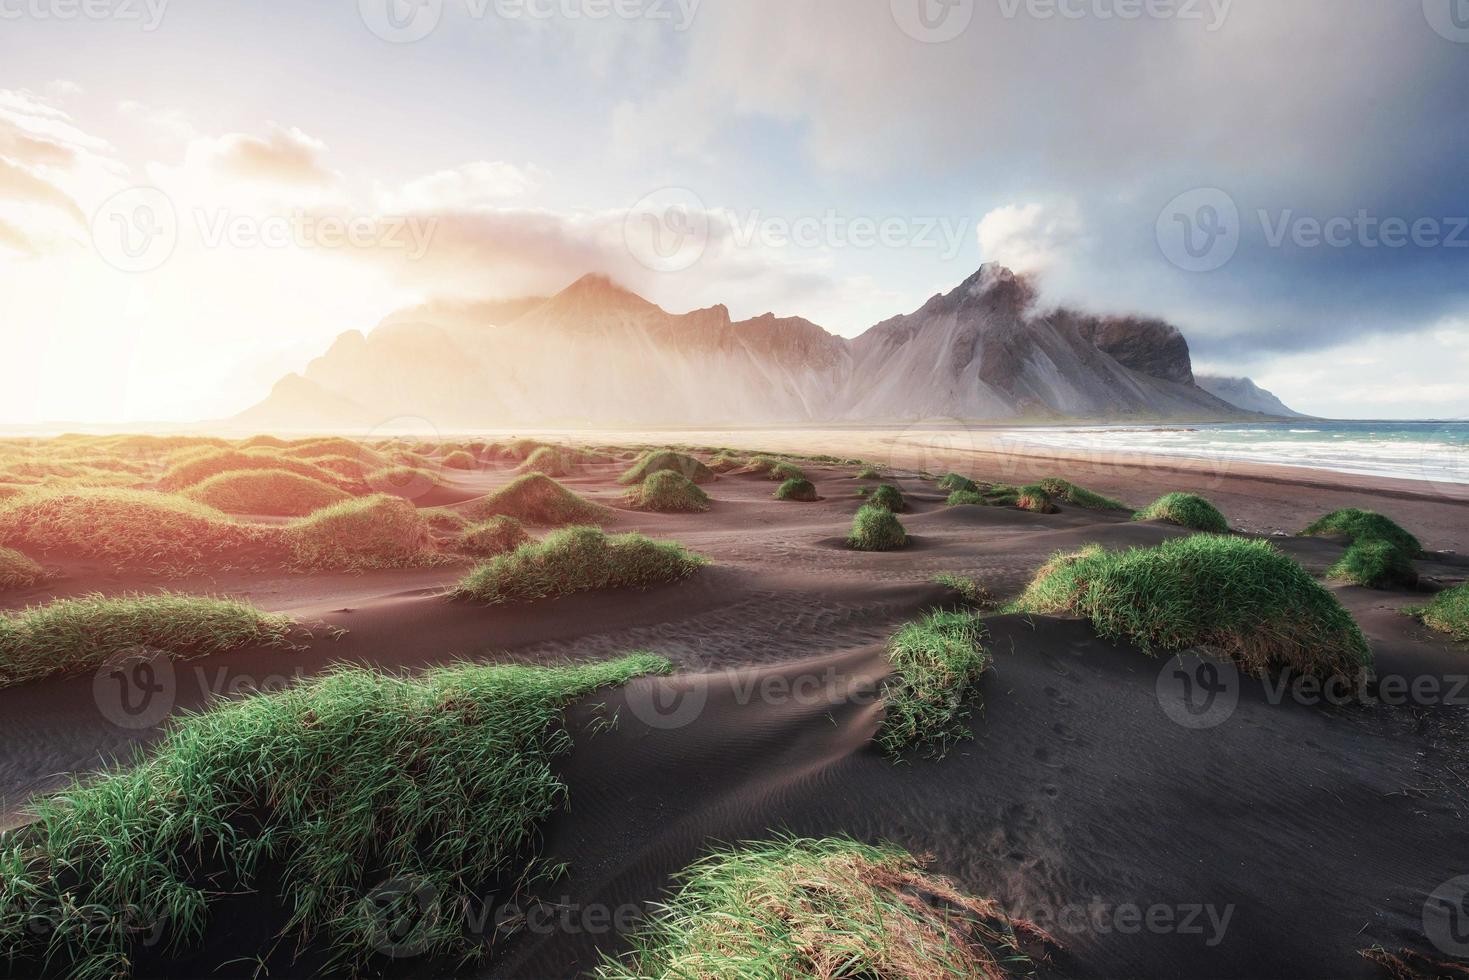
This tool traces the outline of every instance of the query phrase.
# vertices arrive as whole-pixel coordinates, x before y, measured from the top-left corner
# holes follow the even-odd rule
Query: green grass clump
[[[365,478],[367,486],[376,492],[403,495],[417,495],[445,486],[437,473],[420,466],[403,465],[386,467],[369,473]]]
[[[973,480],[955,473],[950,473],[938,479],[937,484],[938,489],[945,490],[951,493],[961,492],[978,493],[979,487]]]
[[[1377,538],[1363,538],[1352,543],[1340,559],[1327,570],[1327,578],[1376,590],[1396,586],[1410,586],[1416,584],[1418,577],[1406,553],[1390,541]]]
[[[218,510],[179,496],[145,491],[108,488],[63,489],[36,489],[0,502],[0,544],[22,547],[34,554],[55,553],[105,562],[117,569],[182,574],[205,568],[238,565],[263,556],[280,557],[281,529],[240,524]]]
[[[1351,508],[1336,511],[1322,517],[1299,533],[1303,536],[1344,536],[1352,543],[1365,539],[1377,539],[1389,542],[1409,559],[1420,557],[1423,550],[1420,542],[1416,537],[1388,518],[1375,512]]]
[[[36,823],[0,840],[0,947],[22,964],[48,963],[66,975],[90,980],[131,974],[131,924],[165,922],[165,941],[187,947],[198,943],[220,897],[249,892],[269,881],[268,905],[284,909],[280,946],[312,939],[330,951],[328,972],[360,974],[385,936],[404,938],[386,926],[407,921],[413,945],[428,955],[478,955],[484,947],[465,936],[461,914],[490,881],[536,885],[556,872],[536,854],[541,822],[566,803],[567,789],[553,765],[572,745],[562,717],[568,705],[600,688],[672,669],[664,658],[641,653],[611,662],[551,668],[515,665],[459,665],[404,678],[364,669],[343,669],[275,693],[253,696],[177,721],[148,759],[129,770],[105,775],[38,803]],[[399,906],[373,893],[385,881],[408,882]],[[432,910],[416,907],[422,895],[431,895]]]
[[[543,446],[533,451],[518,467],[522,472],[538,472],[551,477],[562,477],[570,475],[575,471],[580,460],[577,454],[559,447]]]
[[[958,490],[951,493],[946,502],[948,507],[963,506],[989,506],[990,502],[978,491]]]
[[[812,840],[789,838],[714,851],[678,875],[678,889],[632,940],[632,951],[622,960],[605,959],[596,976],[601,980],[782,980],[798,978],[882,978],[886,980],[997,980],[1033,972],[1023,945],[1055,941],[1031,923],[1010,918],[997,902],[965,895],[953,881],[928,873],[912,855],[892,845],[869,846],[847,838]]]
[[[28,588],[38,584],[44,580],[45,572],[39,564],[20,552],[10,548],[0,547],[0,589],[13,589]]]
[[[632,487],[625,496],[629,505],[638,510],[669,513],[683,513],[704,512],[710,510],[710,499],[707,493],[680,472],[666,469],[654,472],[639,484]]]
[[[876,741],[892,756],[916,745],[942,757],[951,743],[968,736],[969,697],[993,658],[982,644],[988,633],[977,615],[967,612],[935,612],[904,626],[888,641],[887,658],[893,670],[884,687],[884,716]]]
[[[809,480],[802,478],[793,478],[785,481],[773,494],[775,499],[784,501],[813,502],[821,500],[814,485]]]
[[[1058,509],[1045,489],[1036,483],[1019,488],[1013,505],[1024,511],[1045,514],[1057,513]]]
[[[337,487],[312,478],[283,470],[249,470],[220,473],[184,491],[183,495],[225,513],[237,515],[305,516],[332,504],[350,499],[350,495]]]
[[[612,511],[574,493],[544,474],[531,473],[520,477],[498,491],[471,504],[469,508],[470,516],[477,521],[500,515],[515,517],[528,525],[545,527],[578,524],[604,523],[611,519]]]
[[[807,478],[803,470],[792,463],[786,462],[779,462],[765,471],[768,479],[782,482],[794,479],[803,480]]]
[[[1135,514],[1135,521],[1161,520],[1197,531],[1224,534],[1229,530],[1227,520],[1215,506],[1203,497],[1186,493],[1174,492],[1160,498],[1146,508]]]
[[[1414,615],[1431,628],[1447,633],[1459,640],[1469,641],[1469,583],[1438,593],[1426,607],[1407,610],[1409,614]]]
[[[515,518],[501,515],[465,528],[457,537],[458,551],[475,557],[488,558],[511,552],[528,542],[530,538],[522,523]]]
[[[472,470],[477,469],[478,463],[474,455],[466,450],[455,450],[447,454],[442,461],[443,468],[462,470]]]
[[[106,597],[99,594],[55,601],[14,613],[0,614],[0,689],[52,674],[96,669],[116,654],[139,648],[162,650],[178,658],[208,655],[248,645],[279,646],[285,642],[292,624],[287,617],[266,614],[247,603],[224,599],[163,593]]]
[[[454,510],[448,507],[430,507],[419,509],[418,513],[427,523],[430,528],[437,531],[456,533],[465,529],[473,523]]]
[[[1012,610],[1040,614],[1063,613],[1087,617],[1103,638],[1131,640],[1148,653],[1203,647],[1258,673],[1287,668],[1306,674],[1349,674],[1371,664],[1372,656],[1359,627],[1335,597],[1270,542],[1212,535],[1197,535],[1166,542],[1157,548],[1109,552],[1094,546],[1072,555],[1058,555],[1042,567]]]
[[[870,466],[864,466],[855,474],[855,478],[861,480],[879,480],[883,478],[882,473],[877,468]]]
[[[906,503],[900,490],[895,486],[884,483],[866,495],[866,506],[885,509],[895,514],[903,512],[906,508]]]
[[[619,478],[619,482],[625,485],[640,483],[653,474],[662,471],[673,471],[698,484],[711,482],[717,478],[714,471],[697,459],[686,454],[670,451],[650,451],[643,456]]]
[[[863,551],[889,551],[904,547],[910,542],[903,525],[891,510],[881,507],[863,506],[856,513],[851,530],[846,540],[851,549]]]
[[[721,451],[712,458],[708,465],[715,473],[728,473],[748,466],[748,460],[733,453],[725,451]]]
[[[505,457],[517,461],[522,462],[526,460],[540,448],[558,448],[548,443],[534,439],[522,438],[506,443],[502,450]]]
[[[1053,477],[1044,479],[1039,482],[1038,487],[1051,498],[1087,509],[1100,510],[1130,510],[1127,506],[1119,501],[1100,495],[1062,479]]]
[[[608,535],[595,527],[569,527],[480,565],[466,576],[456,588],[454,596],[488,604],[527,602],[587,591],[625,587],[647,588],[684,579],[707,562],[674,542],[657,542],[638,534]]]
[[[941,573],[934,576],[931,581],[957,594],[968,605],[978,608],[989,606],[992,598],[984,585],[972,578],[949,573]]]
[[[352,499],[321,510],[295,522],[287,529],[295,563],[301,567],[317,569],[347,569],[401,567],[426,563],[433,558],[429,525],[409,502],[388,494]]]

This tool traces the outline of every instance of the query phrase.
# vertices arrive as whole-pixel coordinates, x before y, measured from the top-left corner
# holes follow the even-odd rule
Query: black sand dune
[[[985,680],[971,740],[940,761],[914,758],[895,765],[869,744],[881,716],[882,643],[897,625],[949,599],[930,579],[942,571],[974,576],[999,598],[1013,597],[1048,555],[1094,541],[1110,548],[1156,544],[1184,530],[1068,506],[1054,516],[997,508],[948,508],[929,482],[898,478],[911,509],[900,517],[918,544],[896,553],[858,554],[838,545],[859,503],[851,467],[807,467],[824,501],[782,504],[769,498],[777,484],[754,476],[726,476],[706,488],[715,501],[709,514],[659,515],[619,509],[612,526],[679,540],[715,563],[675,587],[582,595],[525,606],[484,609],[443,596],[465,567],[310,576],[230,572],[167,583],[116,576],[78,562],[51,561],[62,576],[42,589],[0,596],[6,607],[89,591],[169,588],[230,593],[323,625],[305,649],[247,650],[174,665],[168,707],[193,710],[255,684],[274,685],[348,661],[405,670],[464,658],[556,661],[651,649],[686,668],[672,679],[641,680],[572,712],[577,749],[562,763],[572,805],[546,827],[546,856],[569,863],[570,876],[537,894],[546,903],[473,974],[501,978],[576,976],[623,947],[612,922],[642,912],[707,845],[788,833],[886,839],[933,857],[935,869],[1053,930],[1064,944],[1046,974],[1089,977],[1376,977],[1357,951],[1375,945],[1424,948],[1423,901],[1443,880],[1469,872],[1469,688],[1440,704],[1469,667],[1469,652],[1399,612],[1422,593],[1335,589],[1370,638],[1379,675],[1438,681],[1440,698],[1326,705],[1236,676],[1206,712],[1181,678],[1201,679],[1199,661],[1159,659],[1101,641],[1084,622],[997,615],[989,621],[996,668]],[[115,694],[89,674],[0,690],[0,825],[14,825],[27,797],[152,743],[164,716],[130,728],[116,723]],[[1432,548],[1458,547],[1433,532],[1456,521],[1460,505],[1333,490],[1390,515],[1435,513],[1433,521],[1401,520]],[[209,954],[246,955],[274,911],[250,898],[210,935]],[[616,508],[618,463],[585,467],[567,484]],[[1316,575],[1341,556],[1341,544],[1326,539],[1275,539]],[[1138,506],[1179,485],[1167,471],[1128,485],[1088,484]],[[1469,564],[1450,554],[1418,563],[1430,586],[1464,579]],[[467,499],[508,482],[514,472],[501,468],[454,477]],[[271,976],[308,975],[312,960],[276,951]],[[1301,511],[1276,518],[1292,530],[1328,508],[1302,490]],[[1232,519],[1252,489],[1229,483],[1213,496]],[[392,962],[391,974],[441,976],[454,964]],[[197,974],[204,960],[153,961],[150,971]],[[235,963],[217,975],[248,975],[254,964]]]

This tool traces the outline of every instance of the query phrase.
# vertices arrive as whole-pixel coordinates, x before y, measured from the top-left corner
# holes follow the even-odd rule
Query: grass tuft
[[[934,576],[931,581],[957,594],[967,605],[977,608],[984,608],[992,605],[992,599],[986,587],[974,578],[961,576],[950,573],[941,573]]]
[[[473,454],[465,450],[456,450],[447,454],[442,461],[443,468],[470,471],[478,468],[478,462]]]
[[[893,670],[884,687],[884,716],[876,741],[892,756],[912,747],[921,747],[930,754],[942,757],[953,742],[970,736],[967,720],[970,712],[968,701],[982,674],[992,663],[990,652],[982,645],[987,633],[980,619],[971,612],[934,612],[901,628],[888,642],[887,658]]]
[[[228,514],[300,517],[305,516],[330,505],[350,499],[350,495],[337,487],[321,481],[284,470],[251,470],[220,473],[184,491],[183,496]]]
[[[1103,638],[1131,640],[1148,653],[1203,647],[1257,673],[1287,668],[1306,674],[1350,674],[1372,663],[1372,655],[1358,626],[1335,597],[1270,542],[1211,535],[1197,535],[1166,542],[1157,548],[1107,552],[1096,546],[1071,555],[1057,555],[1041,568],[1012,610],[1040,614],[1069,614],[1087,617]]]
[[[43,582],[47,574],[39,564],[20,552],[10,548],[0,547],[0,589],[16,589],[29,588]]]
[[[896,550],[906,546],[910,542],[907,533],[896,515],[890,510],[881,507],[863,506],[856,512],[851,530],[846,540],[849,547],[855,550],[872,552]]]
[[[1052,477],[1040,480],[1038,487],[1052,499],[1057,500],[1087,509],[1100,510],[1131,510],[1126,505],[1117,500],[1103,496],[1059,478]]]
[[[855,479],[862,480],[881,480],[883,477],[882,473],[877,468],[870,466],[863,466],[855,475]]]
[[[894,486],[887,483],[879,486],[866,495],[865,506],[885,509],[895,514],[904,512],[906,508],[906,502],[900,490]]]
[[[344,486],[347,482],[343,477],[312,462],[298,458],[290,452],[264,448],[245,451],[230,449],[213,449],[191,455],[167,470],[158,480],[158,489],[165,491],[175,491],[193,487],[212,477],[223,473],[256,470],[282,470],[335,486]]]
[[[1390,542],[1410,559],[1419,557],[1423,550],[1421,544],[1417,538],[1387,517],[1371,511],[1351,508],[1335,511],[1322,517],[1300,532],[1301,536],[1343,536],[1353,543],[1365,539],[1378,539]]]
[[[1161,497],[1146,508],[1136,513],[1134,519],[1140,521],[1161,520],[1197,531],[1222,534],[1229,530],[1227,520],[1215,506],[1203,497],[1186,493],[1174,492]]]
[[[961,492],[978,493],[979,487],[973,480],[955,473],[948,473],[937,481],[937,488],[952,493]]]
[[[386,936],[407,941],[427,955],[479,955],[484,947],[465,933],[461,910],[491,881],[537,884],[556,872],[536,856],[539,827],[567,798],[553,763],[572,746],[562,715],[570,704],[601,687],[672,669],[664,658],[641,653],[611,662],[551,668],[515,665],[459,665],[404,678],[364,669],[343,669],[276,693],[252,696],[176,722],[146,762],[71,788],[36,805],[37,823],[0,839],[0,947],[22,965],[60,967],[64,975],[93,980],[132,973],[132,927],[139,923],[164,923],[164,941],[182,946],[196,945],[215,912],[216,898],[269,886],[268,902],[291,916],[280,929],[280,946],[315,939],[331,953],[328,972],[362,974]],[[380,886],[385,882],[407,883],[400,908]],[[401,936],[391,927],[405,919],[410,933]],[[428,894],[431,909],[415,907]]]
[[[1377,538],[1363,538],[1352,543],[1339,560],[1327,570],[1328,579],[1374,589],[1384,589],[1396,586],[1413,586],[1418,582],[1418,576],[1407,553],[1388,540]]]
[[[1046,489],[1038,484],[1033,484],[1019,488],[1015,496],[1014,506],[1022,510],[1043,514],[1053,514],[1059,512]]]
[[[629,489],[625,498],[630,506],[639,510],[668,513],[685,513],[704,512],[710,510],[710,497],[690,479],[678,471],[665,469],[654,472],[639,484]]]
[[[501,515],[514,517],[529,525],[546,527],[576,524],[606,523],[613,516],[610,510],[580,496],[543,474],[525,474],[494,493],[471,504],[468,509],[472,518],[479,520]]]
[[[522,523],[515,518],[501,515],[465,528],[459,533],[456,543],[459,551],[472,557],[488,558],[511,552],[531,540]]]
[[[515,551],[492,559],[470,572],[455,589],[454,596],[487,604],[528,602],[581,592],[622,587],[646,588],[684,579],[708,562],[674,542],[657,542],[638,534],[609,535],[594,527],[569,527],[553,533],[541,541],[525,544]]]
[[[950,880],[928,873],[914,856],[892,845],[869,846],[847,838],[815,840],[787,838],[713,852],[679,874],[679,889],[632,941],[632,952],[622,960],[605,959],[596,976],[601,980],[713,980],[775,980],[779,978],[882,978],[886,980],[994,980],[1033,972],[1024,945],[1055,942],[1035,925],[1012,918],[994,901],[970,897]]]
[[[1414,615],[1431,628],[1447,633],[1459,640],[1469,641],[1469,584],[1465,584],[1438,593],[1427,606],[1406,610],[1409,614]]]
[[[286,642],[292,623],[287,617],[265,614],[248,603],[216,598],[163,593],[110,597],[94,594],[78,598],[58,600],[14,613],[0,614],[0,688],[55,674],[96,669],[114,655],[137,649],[160,650],[178,658],[208,655],[248,645],[279,646]]]
[[[543,446],[534,450],[518,467],[522,472],[538,472],[550,477],[562,477],[570,475],[575,471],[580,461],[578,454],[560,447]]]
[[[410,502],[388,494],[379,494],[359,499],[352,499],[323,509],[293,523],[288,530],[294,560],[299,566],[317,569],[349,569],[401,567],[426,563],[433,558],[429,526]]]
[[[664,450],[647,452],[619,477],[620,484],[629,485],[640,483],[657,472],[672,471],[697,484],[709,483],[716,479],[715,472],[693,456],[677,452]]]
[[[774,492],[773,496],[776,500],[802,502],[815,502],[821,500],[814,485],[809,480],[802,478],[793,478],[787,480]]]

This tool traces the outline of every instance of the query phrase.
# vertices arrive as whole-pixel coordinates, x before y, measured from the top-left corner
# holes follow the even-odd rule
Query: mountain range
[[[1176,327],[1155,318],[1092,315],[1068,309],[1039,310],[1034,283],[998,265],[986,265],[956,288],[848,340],[803,319],[770,314],[736,322],[723,304],[676,315],[598,275],[586,275],[553,297],[477,303],[433,303],[392,314],[369,333],[345,332],[301,373],[282,378],[265,400],[236,418],[236,423],[273,429],[373,428],[390,420],[422,419],[441,429],[505,425],[715,425],[794,422],[901,422],[919,420],[1233,420],[1294,413],[1245,379],[1196,379],[1187,341]]]

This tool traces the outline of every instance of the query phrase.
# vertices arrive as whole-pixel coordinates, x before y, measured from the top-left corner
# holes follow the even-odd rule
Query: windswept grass
[[[1327,578],[1368,588],[1377,589],[1416,585],[1418,576],[1406,552],[1388,540],[1377,538],[1363,538],[1352,543],[1340,559],[1327,570]]]
[[[713,457],[708,465],[715,473],[728,473],[748,466],[749,460],[729,452],[720,452]]]
[[[601,980],[794,980],[798,978],[878,978],[885,980],[1000,980],[1033,972],[1023,946],[1055,941],[1033,924],[1011,918],[997,902],[967,896],[953,881],[928,873],[912,855],[892,845],[869,846],[847,838],[816,840],[788,838],[713,852],[678,875],[679,888],[632,941],[632,952],[621,960],[606,959],[596,975]]]
[[[519,462],[525,461],[538,450],[542,448],[560,448],[551,444],[538,440],[526,438],[520,438],[505,444],[502,451],[506,458]]]
[[[626,497],[628,504],[636,509],[655,512],[676,513],[706,512],[710,509],[710,497],[690,479],[675,470],[659,470],[628,490]]]
[[[463,579],[454,592],[456,597],[483,603],[496,604],[533,601],[587,591],[625,587],[646,588],[684,579],[707,562],[674,542],[657,542],[638,534],[608,535],[595,527],[569,527],[480,565]]]
[[[987,588],[974,578],[961,576],[951,573],[941,573],[934,576],[931,581],[957,594],[967,605],[977,608],[989,607],[992,603],[992,599]]]
[[[432,490],[442,488],[444,484],[436,471],[420,466],[402,465],[386,467],[369,473],[365,478],[366,485],[376,492],[415,497]]]
[[[910,542],[906,531],[896,515],[890,510],[881,507],[863,506],[857,512],[847,539],[848,546],[854,550],[874,552],[895,550],[906,546]]]
[[[394,928],[405,923],[411,945],[429,955],[482,953],[458,914],[491,881],[530,886],[556,873],[536,856],[539,827],[568,797],[553,765],[572,745],[562,717],[567,706],[601,687],[672,669],[664,658],[641,654],[606,663],[551,668],[513,665],[466,665],[432,670],[412,679],[347,668],[276,693],[252,696],[176,722],[148,760],[131,769],[98,778],[38,803],[36,824],[0,839],[0,945],[22,969],[46,963],[79,980],[95,980],[132,973],[131,925],[163,922],[168,943],[187,948],[200,941],[218,897],[270,886],[269,903],[291,916],[280,929],[281,946],[312,939],[331,951],[333,972],[362,973],[385,937],[406,938]],[[385,880],[410,883],[399,896],[378,889]],[[431,896],[432,909],[417,907],[423,895]]]
[[[1014,504],[1019,509],[1035,513],[1048,514],[1058,513],[1058,509],[1055,505],[1046,489],[1038,484],[1033,484],[1020,487],[1017,492]]]
[[[879,480],[883,478],[881,471],[874,467],[870,466],[863,466],[855,475],[855,479],[862,480]]]
[[[28,588],[38,584],[44,580],[45,572],[39,564],[20,552],[10,548],[0,547],[0,589],[13,589]]]
[[[532,526],[561,526],[575,524],[605,523],[613,517],[610,510],[580,496],[543,474],[528,474],[518,478],[498,491],[471,504],[468,509],[472,519],[481,520],[500,515],[512,516]]]
[[[1134,519],[1140,521],[1160,520],[1197,531],[1223,534],[1229,531],[1228,521],[1215,506],[1203,497],[1193,494],[1174,492],[1161,497],[1146,508],[1136,513]]]
[[[888,642],[887,658],[893,670],[884,687],[884,717],[876,739],[886,752],[895,756],[910,748],[919,747],[936,756],[943,756],[954,741],[968,737],[969,700],[982,674],[992,664],[992,656],[982,644],[988,633],[978,616],[970,612],[934,612],[901,628]]]
[[[338,474],[305,460],[296,458],[285,451],[258,449],[243,451],[231,449],[215,449],[191,457],[169,468],[158,480],[159,490],[172,491],[186,489],[197,485],[212,477],[222,473],[255,470],[283,470],[335,486],[343,487],[346,481]]]
[[[265,614],[246,602],[215,598],[163,593],[107,597],[97,594],[34,606],[16,613],[0,614],[0,689],[49,675],[95,669],[117,654],[139,648],[163,651],[178,658],[208,655],[248,645],[280,646],[285,643],[292,625],[288,617]]]
[[[501,515],[466,528],[459,534],[456,542],[459,551],[472,557],[488,558],[514,551],[531,540],[522,523],[515,518]]]
[[[1469,641],[1469,583],[1438,593],[1428,605],[1424,607],[1406,610],[1409,614],[1414,615],[1431,628],[1449,634],[1460,641]]]
[[[805,473],[801,468],[790,462],[778,462],[766,471],[767,478],[776,481],[782,482],[794,479],[803,480],[807,478]]]
[[[1300,532],[1301,536],[1341,536],[1347,538],[1350,544],[1365,539],[1379,539],[1389,542],[1409,559],[1420,557],[1423,551],[1421,544],[1416,537],[1388,518],[1375,512],[1351,508],[1335,511],[1322,517]]]
[[[882,484],[866,495],[865,506],[881,508],[896,514],[901,513],[906,510],[906,502],[900,490],[895,486],[888,484]]]
[[[1103,638],[1131,640],[1148,653],[1178,651],[1196,647],[1215,652],[1256,673],[1289,668],[1303,674],[1350,674],[1372,663],[1372,655],[1358,626],[1335,597],[1298,565],[1269,542],[1213,535],[1199,535],[1167,541],[1157,548],[1107,552],[1095,545],[1076,554],[1055,556],[1040,569],[1012,611],[1042,614],[1069,614],[1087,617]]]
[[[776,500],[802,502],[814,502],[821,499],[818,494],[815,486],[809,480],[802,478],[793,478],[787,480],[774,492],[773,496]]]
[[[957,490],[952,492],[946,501],[946,506],[952,507],[961,506],[990,506],[990,503],[979,491]]]
[[[378,494],[369,497],[349,500],[321,510],[290,525],[288,532],[294,561],[298,566],[314,569],[349,569],[399,567],[428,563],[434,559],[428,524],[410,503],[392,495]]]
[[[240,515],[305,516],[330,505],[350,499],[350,495],[333,485],[284,470],[249,470],[220,473],[184,491],[184,496],[228,514]]]
[[[581,460],[577,453],[560,447],[542,446],[533,451],[518,468],[523,472],[538,472],[551,477],[563,477],[574,473]]]
[[[207,567],[217,569],[283,554],[281,529],[240,524],[215,509],[178,496],[135,490],[109,489],[74,489],[70,490],[35,490],[0,502],[0,543],[17,546],[39,555],[54,553],[106,562],[115,568],[179,574]]]
[[[697,459],[687,454],[670,451],[650,451],[638,459],[636,463],[620,476],[619,482],[625,485],[640,483],[655,473],[663,471],[672,471],[697,484],[712,482],[716,477],[714,471]]]
[[[1122,511],[1131,510],[1126,505],[1117,500],[1103,496],[1059,478],[1052,477],[1041,480],[1038,485],[1050,498],[1087,509],[1100,510],[1117,510]]]
[[[950,473],[937,480],[937,488],[952,493],[962,492],[979,493],[979,487],[973,480],[955,473]]]
[[[478,462],[473,454],[465,450],[456,450],[447,454],[442,461],[442,467],[449,469],[469,471],[478,469]]]

